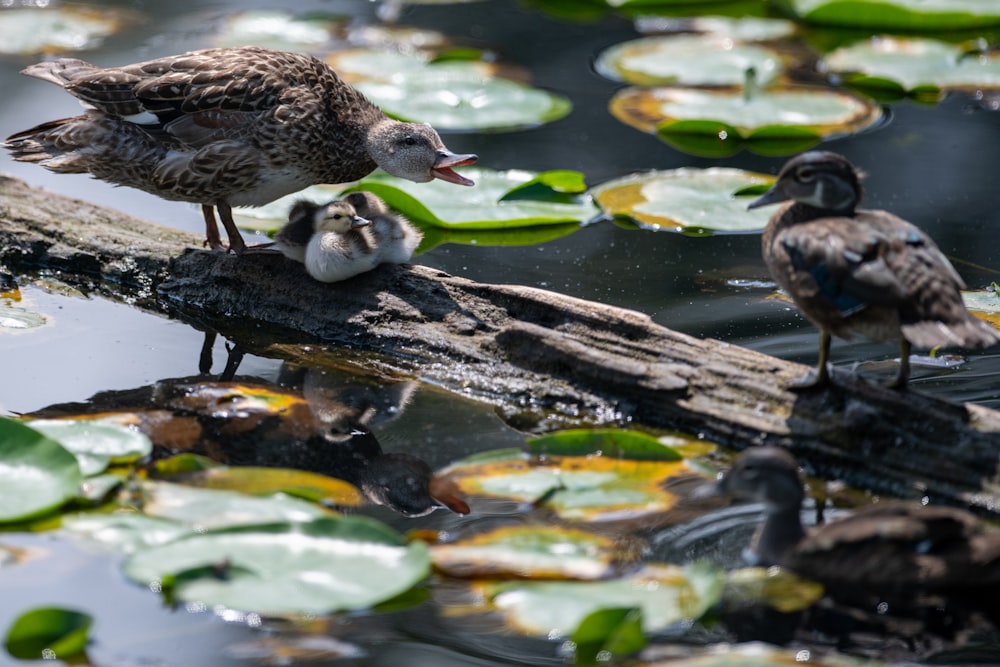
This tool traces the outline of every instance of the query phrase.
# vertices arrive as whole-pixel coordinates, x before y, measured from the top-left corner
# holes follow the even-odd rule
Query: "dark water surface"
[[[677,234],[629,231],[604,222],[543,246],[519,248],[444,245],[417,258],[418,262],[479,281],[527,284],[639,310],[665,325],[693,335],[719,338],[782,357],[814,364],[816,333],[790,306],[764,299],[773,292],[768,286],[742,287],[767,280],[756,235],[688,238]],[[560,22],[506,0],[404,9],[401,23],[441,30],[450,36],[498,49],[503,60],[529,68],[536,84],[570,96],[575,111],[565,119],[536,130],[503,134],[445,136],[450,149],[478,153],[483,167],[540,170],[563,168],[582,171],[591,185],[631,172],[685,166],[730,166],[775,173],[784,160],[744,153],[722,160],[690,157],[616,121],[606,111],[607,100],[619,86],[592,73],[591,60],[602,48],[637,36],[630,22],[613,16],[593,25]],[[1000,279],[997,161],[1000,150],[1000,117],[960,95],[934,107],[905,102],[892,105],[892,121],[877,130],[827,144],[867,170],[867,206],[890,209],[931,233],[973,288]],[[24,305],[51,318],[51,326],[18,334],[0,332],[0,412],[29,412],[54,403],[85,400],[97,391],[132,388],[197,373],[202,333],[185,324],[96,298],[68,295],[29,284],[23,288]],[[0,571],[0,630],[22,609],[41,604],[80,605],[97,616],[95,656],[117,665],[253,665],[249,659],[232,657],[233,645],[265,635],[244,622],[160,609],[157,596],[124,582],[114,563],[46,536],[4,536],[4,542],[56,551],[64,568],[54,573],[40,565]],[[331,635],[360,641],[370,652],[365,664],[488,665],[557,663],[554,645],[481,634],[421,612],[331,621]],[[436,468],[471,452],[521,444],[523,436],[501,422],[488,407],[429,387],[419,387],[403,413],[378,433],[385,450],[413,452]],[[286,6],[282,3],[175,1],[135,3],[151,20],[81,57],[101,65],[114,65],[211,45],[211,18],[235,9]],[[53,175],[36,166],[14,163],[3,153],[0,168],[50,190],[110,206],[154,222],[200,232],[204,224],[197,208],[77,176]],[[76,101],[53,86],[16,74],[29,61],[0,60],[0,134],[5,136],[41,121],[78,113]],[[966,364],[951,371],[915,369],[914,388],[948,398],[1000,407],[1000,352],[971,354]],[[894,345],[835,343],[833,359],[838,364],[885,361],[898,354]],[[375,3],[343,0],[338,2],[296,2],[293,9],[345,13],[375,21]],[[239,372],[274,382],[282,372],[281,361],[250,355]],[[861,369],[888,377],[896,372],[889,364],[868,363]],[[221,340],[215,344],[217,373],[226,354]],[[458,521],[455,517],[433,515],[431,526]],[[403,530],[416,524],[392,518]]]

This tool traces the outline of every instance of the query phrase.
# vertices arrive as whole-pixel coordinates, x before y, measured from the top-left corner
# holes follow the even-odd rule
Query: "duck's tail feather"
[[[966,318],[945,323],[941,321],[923,321],[911,324],[905,324],[900,327],[904,337],[917,347],[926,348],[938,347],[985,348],[1000,342],[1000,330],[971,314],[966,313]]]
[[[21,74],[52,83],[59,86],[64,87],[82,75],[98,69],[93,65],[82,60],[73,58],[61,58],[53,61],[46,61],[34,64],[22,70]]]

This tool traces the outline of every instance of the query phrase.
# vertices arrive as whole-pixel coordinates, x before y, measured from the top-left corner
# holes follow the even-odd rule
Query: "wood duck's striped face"
[[[782,168],[774,185],[758,199],[747,206],[751,209],[788,200],[793,200],[833,214],[852,215],[862,196],[862,190],[859,171],[844,157],[836,153],[814,150],[795,157]]]
[[[778,447],[753,447],[743,452],[735,461],[732,467],[719,482],[720,491],[735,497],[765,503],[770,510],[798,510],[804,498],[803,486],[799,478],[796,460],[787,452]]]
[[[335,201],[323,206],[318,207],[314,215],[314,228],[316,232],[330,232],[345,233],[351,230],[367,226],[371,224],[369,220],[358,215],[353,206],[345,201]]]

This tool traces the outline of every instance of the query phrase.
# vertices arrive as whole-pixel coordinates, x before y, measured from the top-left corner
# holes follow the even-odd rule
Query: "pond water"
[[[756,235],[697,238],[632,230],[601,222],[557,241],[524,248],[442,245],[415,260],[476,281],[526,284],[646,312],[661,324],[696,336],[717,338],[811,365],[815,360],[817,332],[788,305],[773,300]],[[606,102],[619,85],[592,72],[592,60],[602,48],[637,36],[631,21],[610,14],[598,23],[574,23],[557,20],[508,0],[406,8],[399,18],[404,24],[437,29],[454,38],[497,49],[502,59],[529,69],[535,85],[558,91],[571,98],[575,109],[567,118],[535,130],[496,134],[452,134],[444,137],[452,151],[478,153],[483,167],[540,170],[565,168],[582,171],[591,185],[639,170],[725,165],[775,174],[784,160],[744,152],[723,160],[688,156],[611,118]],[[891,120],[880,128],[827,144],[867,171],[867,206],[889,209],[928,231],[974,289],[1000,279],[1000,251],[995,240],[1000,221],[995,182],[1000,116],[959,94],[934,107],[905,101],[891,105]],[[22,286],[23,305],[52,319],[50,326],[17,334],[0,332],[0,413],[27,413],[55,403],[85,400],[96,392],[148,386],[160,380],[196,375],[204,334],[187,324],[103,300],[29,282]],[[247,643],[273,632],[203,614],[166,611],[153,594],[125,582],[108,558],[49,537],[11,534],[3,542],[56,552],[57,558],[10,571],[0,570],[5,603],[0,606],[0,628],[5,628],[20,609],[45,604],[85,607],[97,617],[93,658],[115,665],[254,665]],[[554,645],[490,635],[465,622],[456,634],[447,621],[421,611],[326,621],[328,635],[361,643],[370,654],[361,664],[489,665],[558,663]],[[521,444],[524,436],[501,422],[490,408],[428,386],[419,386],[402,414],[377,432],[384,450],[413,452],[435,468],[473,452]],[[149,19],[81,57],[101,65],[119,64],[211,45],[213,19],[230,11],[282,3],[177,1],[134,5]],[[0,154],[0,169],[49,190],[110,206],[157,223],[200,232],[204,225],[197,208],[77,176],[53,175],[36,166],[17,163]],[[16,74],[28,61],[0,60],[0,134],[7,135],[43,120],[76,114],[76,102],[53,86]],[[1000,407],[1000,352],[970,353],[965,364],[953,370],[915,369],[914,388],[950,399]],[[843,342],[834,344],[833,362],[889,378],[896,346]],[[365,1],[295,2],[295,10],[343,13],[374,22],[379,5]],[[247,355],[239,373],[277,382],[282,373],[282,360]],[[441,512],[416,522],[380,512],[376,514],[401,529],[460,521]],[[227,352],[221,339],[214,344],[215,372],[220,371]]]

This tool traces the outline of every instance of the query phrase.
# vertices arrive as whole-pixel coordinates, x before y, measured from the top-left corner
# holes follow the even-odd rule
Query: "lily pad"
[[[217,466],[186,474],[175,480],[186,485],[209,489],[236,491],[254,495],[273,494],[279,492],[314,502],[321,502],[325,505],[358,507],[364,503],[361,492],[351,484],[339,479],[303,470],[246,466],[234,467]]]
[[[11,305],[3,301],[0,301],[0,328],[12,331],[25,330],[43,326],[48,323],[48,319],[42,314],[20,307]]]
[[[585,192],[576,193],[570,199],[567,192],[548,186],[550,195],[544,198],[537,190],[533,198],[506,197],[529,184],[545,184],[542,174],[520,170],[499,171],[470,166],[462,172],[476,181],[477,187],[462,191],[462,196],[457,198],[453,185],[439,181],[419,184],[378,172],[347,189],[328,186],[313,186],[293,195],[256,209],[239,209],[240,225],[253,229],[277,229],[287,220],[287,212],[296,199],[305,199],[317,202],[327,202],[351,190],[368,190],[379,196],[392,208],[402,213],[421,227],[433,226],[453,231],[507,231],[551,225],[579,224],[596,216],[599,211]]]
[[[619,120],[642,131],[657,133],[659,137],[678,148],[695,154],[718,157],[734,153],[743,144],[756,152],[769,155],[791,154],[807,148],[824,138],[857,132],[873,125],[882,117],[882,109],[870,100],[846,91],[820,87],[795,85],[791,86],[774,86],[765,90],[683,88],[679,87],[627,88],[615,94],[610,103],[610,112]]]
[[[237,492],[195,488],[165,482],[145,481],[141,486],[143,497],[143,510],[147,515],[179,521],[201,530],[273,521],[304,522],[330,516],[331,512],[309,502],[281,494],[264,497],[251,496]]]
[[[1000,292],[990,288],[990,290],[962,291],[963,300],[967,309],[977,316],[993,324],[1000,328]]]
[[[632,218],[641,226],[652,229],[678,231],[685,234],[700,235],[715,232],[753,232],[761,230],[767,223],[771,212],[758,209],[747,211],[746,205],[775,180],[772,176],[730,168],[682,168],[668,171],[655,171],[630,175],[604,183],[591,189],[591,194],[606,213],[617,216],[622,215]]]
[[[665,480],[697,474],[683,461],[637,461],[597,455],[564,457],[548,456],[542,462],[523,455],[478,461],[474,459],[457,462],[438,474],[452,480],[465,494],[499,497],[541,505],[568,520],[603,522],[633,519],[642,516],[668,512],[676,503],[677,497],[664,489]]]
[[[537,455],[551,455],[576,456],[594,454],[637,460],[677,461],[683,459],[677,452],[654,437],[640,432],[620,429],[569,429],[529,438],[527,442],[530,451]]]
[[[764,18],[749,16],[742,16],[738,18],[727,16],[700,16],[668,17],[652,15],[638,17],[635,21],[636,29],[643,34],[682,33],[692,32],[731,39],[742,42],[771,41],[791,37],[797,30],[796,23],[784,19]]]
[[[82,473],[86,476],[95,475],[105,470],[111,462],[122,463],[135,461],[150,454],[152,450],[152,444],[149,438],[141,432],[109,422],[93,420],[50,419],[52,420],[35,420],[27,422],[30,427],[41,432],[59,443],[76,456]]]
[[[0,53],[7,54],[33,55],[40,53],[56,53],[89,49],[97,47],[108,37],[138,22],[139,14],[120,8],[109,8],[59,5],[50,7],[15,8],[0,9]]]
[[[366,609],[404,593],[429,575],[430,563],[427,547],[422,541],[406,545],[394,531],[376,521],[361,517],[338,517],[302,523],[280,523],[216,530],[179,538],[175,541],[136,552],[124,564],[126,575],[141,583],[166,585],[175,580],[173,595],[182,600],[275,616]]]
[[[82,476],[76,457],[56,441],[16,420],[0,418],[0,522],[18,521],[39,515],[56,508],[77,495]]]
[[[981,27],[1000,24],[1000,6],[990,0],[778,0],[781,4],[805,22],[827,25],[882,30],[950,30]]]
[[[457,60],[430,61],[426,55],[355,49],[331,55],[330,64],[349,79],[351,83],[391,116],[402,120],[429,123],[439,130],[463,131],[502,130],[517,130],[536,126],[562,118],[570,112],[572,105],[566,97],[493,75],[495,67],[479,61]]]
[[[89,513],[64,516],[62,522],[62,530],[98,543],[127,554],[140,549],[169,542],[181,536],[193,532],[190,527],[174,521],[147,516],[136,512],[119,511],[108,514]]]
[[[5,648],[13,657],[26,660],[66,660],[83,654],[89,639],[89,632],[94,620],[89,614],[74,610],[53,607],[33,609],[18,616],[8,630],[4,642]]]
[[[748,69],[754,68],[759,84],[767,85],[783,72],[781,56],[773,49],[759,45],[735,43],[730,37],[689,35],[666,35],[642,38],[618,44],[607,49],[598,56],[595,66],[600,73],[611,79],[641,86],[673,84],[684,85],[728,86],[743,85]]]
[[[1000,52],[970,53],[959,46],[931,39],[882,36],[838,48],[823,59],[822,66],[829,71],[844,73],[846,82],[861,88],[885,88],[885,81],[893,82],[906,92],[924,93],[951,90],[1000,90]]]
[[[824,651],[820,656],[818,651],[802,650],[802,646],[786,647],[778,647],[762,642],[753,642],[740,644],[718,643],[702,650],[688,648],[689,657],[672,659],[645,663],[647,667],[732,667],[736,665],[740,667],[881,667],[884,663],[874,662],[869,659],[859,659]]]
[[[335,16],[317,15],[297,16],[290,12],[279,10],[246,10],[226,17],[215,40],[218,46],[227,47],[253,45],[276,49],[307,52],[316,51],[329,45],[334,28],[344,21]]]
[[[748,602],[754,604],[765,604],[783,613],[805,610],[817,602],[825,593],[821,584],[802,578],[789,571],[779,568],[757,568],[743,568],[727,573],[724,595],[726,603],[741,605]]]
[[[424,236],[416,252],[420,254],[445,243],[485,246],[507,246],[511,247],[542,244],[571,234],[581,229],[581,223],[572,222],[560,224],[549,224],[511,229],[483,230],[456,230],[437,227],[424,227]]]
[[[641,610],[643,631],[649,633],[663,630],[676,623],[696,621],[720,599],[724,580],[722,571],[706,562],[683,566],[650,564],[629,577],[607,581],[585,582],[566,581],[484,585],[483,589],[492,606],[503,613],[511,626],[528,634],[552,638],[569,636],[589,614],[604,608],[637,608]]]
[[[431,554],[435,567],[450,576],[483,578],[510,577],[541,579],[601,579],[613,573],[612,560],[617,558],[614,541],[609,538],[577,529],[563,527],[520,525],[504,527],[453,542],[432,547]]]
[[[575,662],[578,667],[594,666],[608,662],[608,657],[622,656],[636,653],[646,646],[647,641],[642,629],[642,612],[639,608],[626,607],[620,608],[601,609],[586,616],[574,631],[571,640],[575,647]]]

